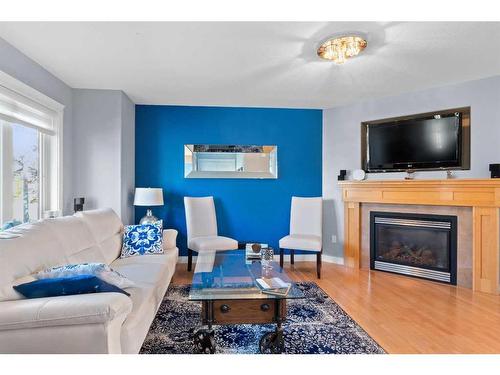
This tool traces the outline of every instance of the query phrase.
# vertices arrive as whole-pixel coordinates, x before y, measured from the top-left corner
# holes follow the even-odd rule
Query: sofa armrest
[[[47,298],[25,299],[0,302],[0,331],[22,329],[28,329],[40,327],[76,325],[83,324],[98,324],[102,323],[106,324],[114,320],[119,320],[123,321],[132,309],[132,302],[130,298],[123,294],[119,293],[95,293],[91,294],[64,296]]]
[[[11,354],[15,353],[34,354],[50,353],[55,354],[71,353],[76,354],[121,353],[121,331],[123,323],[132,309],[132,300],[124,294],[116,293],[99,293],[93,294],[78,295],[33,299],[26,299],[0,302],[0,353]]]
[[[163,230],[163,249],[166,250],[171,249],[176,247],[176,240],[178,233],[178,231],[174,229],[167,229]]]

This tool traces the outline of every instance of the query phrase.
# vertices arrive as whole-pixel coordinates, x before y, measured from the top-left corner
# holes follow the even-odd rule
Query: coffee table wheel
[[[214,330],[200,329],[195,333],[194,338],[194,344],[198,351],[203,354],[215,354],[215,345]]]
[[[284,344],[282,334],[277,332],[268,332],[262,336],[259,343],[259,347],[260,353],[265,354],[281,354],[284,350]]]

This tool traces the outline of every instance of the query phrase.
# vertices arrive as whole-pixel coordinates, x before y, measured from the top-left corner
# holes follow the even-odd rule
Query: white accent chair
[[[192,263],[193,251],[197,252],[233,250],[238,249],[238,242],[231,238],[220,236],[218,234],[216,212],[213,197],[184,197],[187,229],[188,265],[188,271],[192,270]]]
[[[290,258],[291,264],[294,264],[294,251],[297,250],[315,252],[317,256],[317,274],[318,280],[321,276],[322,238],[322,205],[323,207],[322,197],[303,198],[293,196],[291,203],[290,234],[280,239],[279,243],[280,251],[280,266],[283,267],[284,259],[284,249],[290,250]]]

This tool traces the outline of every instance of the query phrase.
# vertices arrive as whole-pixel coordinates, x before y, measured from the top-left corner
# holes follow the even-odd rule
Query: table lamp
[[[149,207],[156,206],[160,206],[164,205],[163,194],[162,188],[135,188],[134,205],[137,206],[144,206]],[[159,220],[152,214],[152,209],[148,208],[145,216],[140,220],[140,224],[151,224]]]

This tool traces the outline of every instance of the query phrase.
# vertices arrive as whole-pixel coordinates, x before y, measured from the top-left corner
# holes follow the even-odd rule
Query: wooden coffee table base
[[[274,332],[268,332],[261,338],[259,346],[261,353],[281,353],[284,348],[284,344],[282,324],[286,316],[286,299],[232,299],[230,300],[206,300],[202,301],[202,324],[207,326],[207,328],[202,328],[197,331],[194,336],[194,342],[197,349],[202,353],[215,353],[215,345],[213,325],[236,324],[276,324],[276,328]]]

